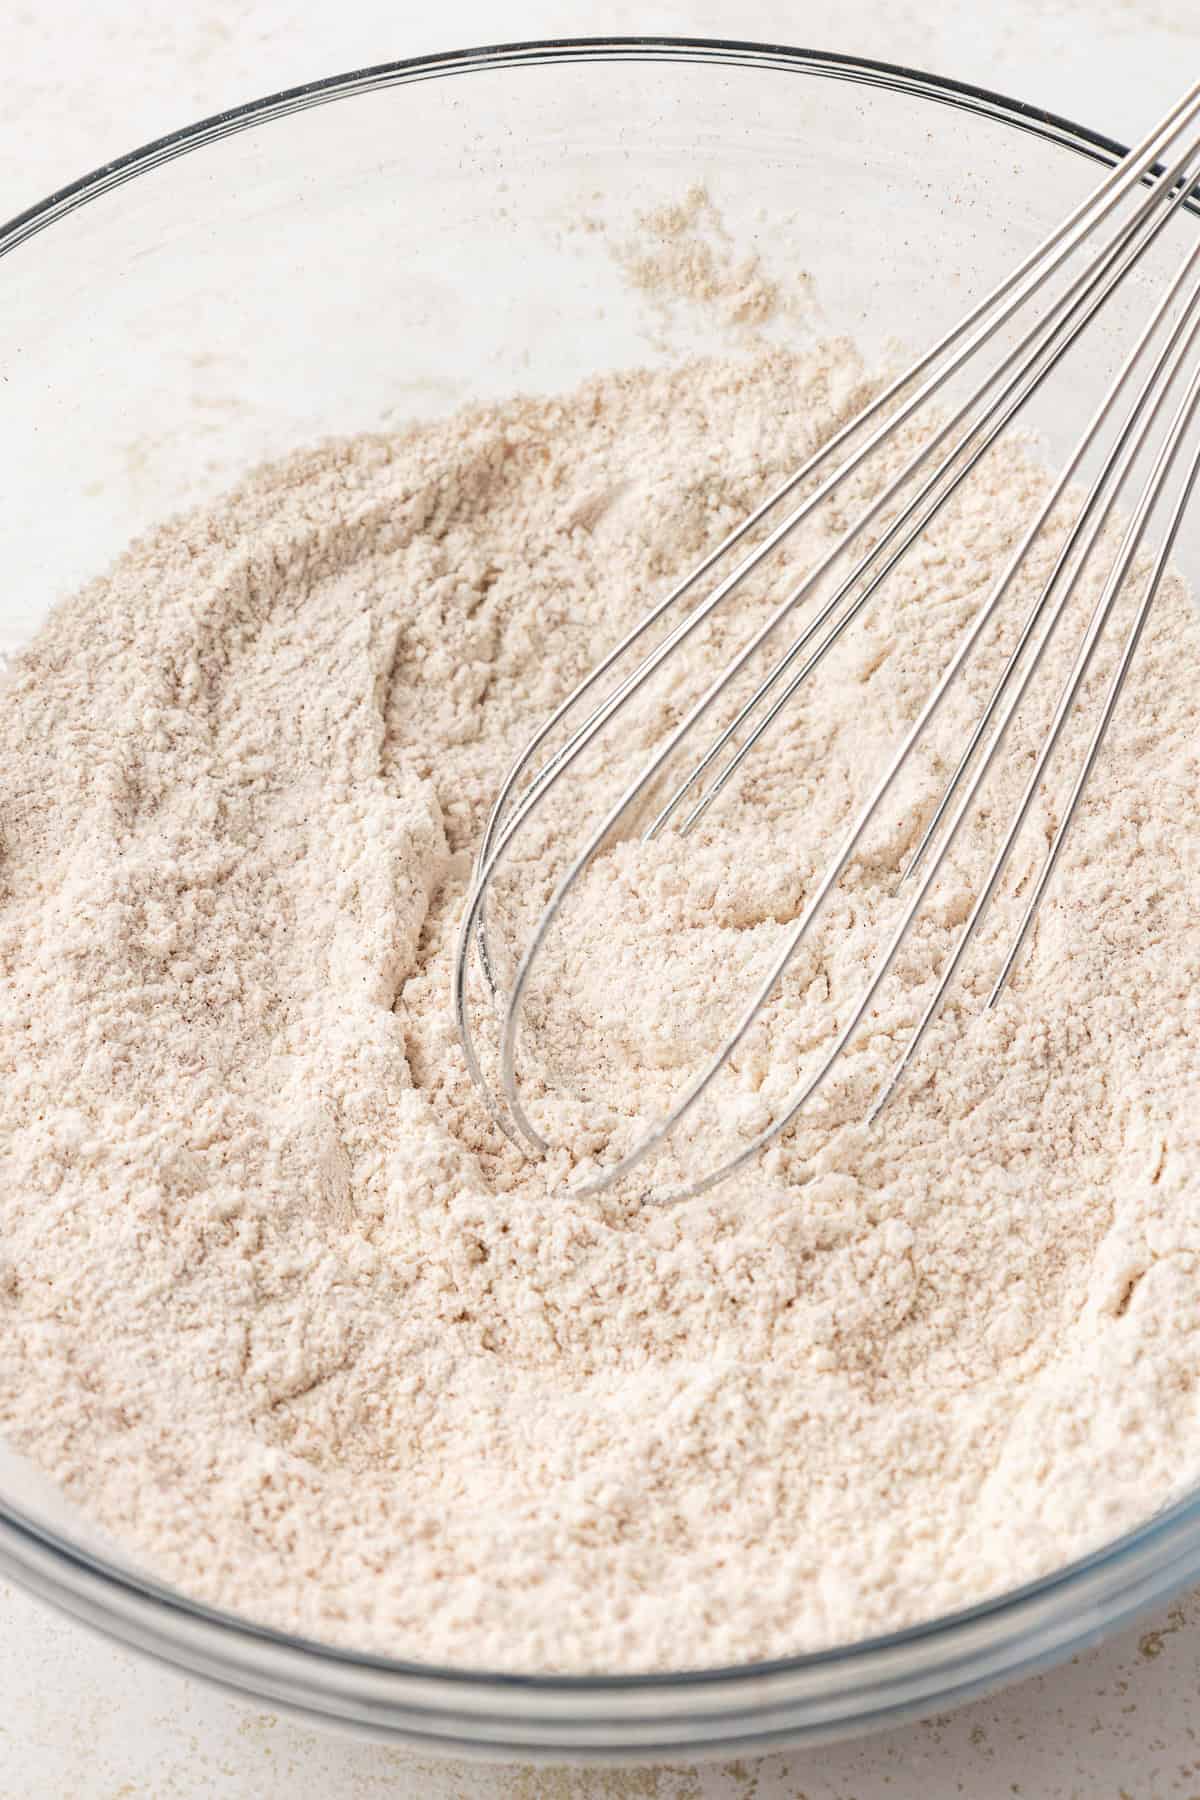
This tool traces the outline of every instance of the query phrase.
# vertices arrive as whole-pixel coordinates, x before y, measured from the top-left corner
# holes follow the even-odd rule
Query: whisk
[[[478,851],[457,942],[453,989],[456,1020],[469,1071],[504,1130],[532,1154],[548,1149],[522,1101],[517,1056],[522,1011],[545,940],[584,869],[650,795],[681,750],[690,761],[643,833],[691,832],[912,546],[1200,185],[1200,96],[1198,82],[1030,255],[719,543],[579,683],[517,756],[496,797]],[[1200,471],[1200,447],[1185,449],[1200,400],[1200,238],[1199,233],[1160,295],[1058,475],[959,640],[934,687],[865,799],[726,1039],[626,1151],[574,1191],[597,1194],[652,1157],[703,1099],[758,1020],[882,805],[977,647],[1054,512],[1100,443],[1100,462],[901,879],[912,893],[819,1065],[751,1141],[658,1199],[697,1195],[734,1175],[784,1132],[827,1080],[862,1022],[922,907],[1001,747],[1128,477],[1140,458],[1151,458],[1008,826],[924,1008],[867,1115],[874,1121],[916,1055],[1002,878],[1162,496],[1173,485],[1158,541],[1055,829],[986,1003],[995,1005],[1028,936],[1111,722]],[[498,870],[549,794],[665,664],[805,520],[924,408],[931,434],[768,614],[661,741],[571,858],[521,951],[506,990],[498,979],[489,942],[487,899]],[[857,548],[858,557],[709,743],[700,730],[760,654]],[[484,1078],[467,995],[473,950],[496,1010],[498,1082]],[[928,403],[999,338],[1002,354],[944,416]],[[625,676],[619,666],[665,621],[670,627]],[[765,533],[724,575],[718,573],[737,546],[761,527]],[[1046,289],[1052,297],[1029,323],[1029,303]],[[886,518],[879,537],[863,547],[869,527]]]

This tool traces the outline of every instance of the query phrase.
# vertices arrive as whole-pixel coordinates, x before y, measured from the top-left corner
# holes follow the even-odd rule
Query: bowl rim
[[[301,1715],[446,1753],[512,1754],[542,1760],[648,1760],[685,1751],[714,1755],[871,1729],[969,1698],[1082,1649],[1200,1576],[1200,1488],[1090,1554],[998,1596],[894,1632],[799,1655],[731,1665],[623,1675],[527,1674],[390,1659],[290,1634],[200,1602],[82,1547],[7,1501],[0,1501],[0,1570],[50,1603],[123,1643],[212,1682]],[[986,116],[1109,166],[1126,153],[1119,142],[1039,107],[960,81],[858,56],[743,40],[663,35],[582,37],[501,43],[384,62],[286,89],[206,117],[101,165],[0,225],[0,258],[71,212],[156,166],[238,132],[335,100],[427,79],[550,63],[671,61],[776,69],[896,91]]]
[[[1001,120],[1101,162],[1113,163],[1126,153],[1126,145],[1048,110],[976,85],[898,65],[843,53],[752,41],[664,34],[521,40],[441,52],[376,64],[284,89],[202,118],[100,165],[0,223],[0,256],[79,206],[154,167],[206,144],[286,115],[368,91],[421,80],[507,67],[531,66],[546,62],[667,60],[782,67],[873,86],[891,87]]]

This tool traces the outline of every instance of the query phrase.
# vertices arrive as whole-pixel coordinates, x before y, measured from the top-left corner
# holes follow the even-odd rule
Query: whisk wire
[[[1023,368],[982,423],[990,425],[984,436],[940,494],[912,526],[870,584],[788,684],[685,819],[680,833],[686,835],[708,811],[745,759],[832,648],[882,582],[977,465],[979,461],[1058,364],[1078,334],[1152,242],[1193,189],[1182,184],[1169,212],[1153,222],[1149,233],[1128,252],[1108,279],[1098,278],[1064,316],[1044,348],[1039,350],[1029,370]],[[736,733],[812,636],[811,628],[784,655],[662,811],[658,820],[665,820],[678,799]],[[918,863],[976,742],[976,737],[951,781],[938,811],[905,874],[906,878]],[[1154,327],[1168,308],[1191,262],[1191,257],[1154,313]]]
[[[726,1043],[688,1087],[676,1105],[615,1164],[580,1188],[581,1193],[602,1191],[655,1151],[703,1096],[744,1039],[810,930],[872,819],[998,607],[1008,587],[1149,340],[1156,321],[1152,320],[1131,350],[1048,497],[959,646],[928,701],[847,834],[803,914]],[[775,1121],[739,1153],[703,1179],[664,1196],[669,1200],[699,1195],[747,1164],[776,1139],[823,1085],[862,1022],[930,890],[1036,670],[1037,661],[1028,664],[1019,690],[1009,703],[967,794],[962,798],[933,861],[822,1063],[787,1103]],[[1142,431],[1127,448],[1124,469],[1131,467],[1200,328],[1195,316],[1200,300],[1198,285],[1172,338],[1178,347],[1155,406]],[[983,914],[978,905],[959,940],[953,964],[917,1030],[923,1036]],[[868,1123],[877,1116],[916,1050],[918,1040],[910,1045],[868,1114]],[[1162,377],[1164,365],[1160,358],[1135,402],[1139,410]],[[1150,504],[1136,514],[1137,530],[1129,555],[1138,547]],[[1156,495],[1162,479],[1162,458],[1150,477]],[[1034,605],[1038,609],[1058,571],[1058,565]],[[1062,618],[1071,588],[1062,595],[1055,618]],[[1101,515],[1087,544],[1090,550],[1105,519]],[[1184,276],[1198,255],[1192,250],[1179,273]],[[996,868],[987,891],[989,900],[1000,875]],[[1189,318],[1193,325],[1181,344],[1177,341]],[[1038,647],[1038,662],[1049,642],[1049,633]],[[1008,852],[1014,843],[1019,824],[1009,833]],[[1128,567],[1126,563],[1112,592],[1114,597]],[[1077,520],[1073,535],[1078,542],[1081,523]]]
[[[672,606],[767,517],[783,499],[832,458],[866,422],[884,412],[899,395],[988,313],[1068,237],[1072,250],[1085,234],[1090,214],[1092,227],[1117,206],[1130,188],[1153,173],[1158,158],[1200,112],[1200,85],[1198,81],[1182,95],[1166,115],[1031,252],[943,335],[825,443],[808,462],[781,483],[624,636],[560,704],[524,747],[503,781],[485,827],[477,864],[481,869],[489,857],[494,837],[513,787],[534,754],[573,709]]]
[[[748,723],[750,730],[682,819],[686,836],[750,752],[1200,183],[1200,142],[1190,141],[1165,170],[1157,166],[1170,147],[1200,116],[1200,82],[1009,277],[843,427],[669,592],[576,687],[515,759],[491,810],[468,893],[455,956],[454,1006],[469,1071],[508,1134],[537,1150],[548,1148],[521,1101],[516,1056],[523,1001],[537,958],[576,880],[699,723],[870,526],[896,503],[896,513],[665,801],[643,835],[662,830]],[[1139,183],[1147,184],[1130,215],[778,603],[645,762],[571,859],[523,946],[499,1018],[499,1093],[484,1079],[474,1043],[466,987],[473,943],[488,988],[500,1000],[490,957],[485,906],[491,881],[517,834],[556,784],[648,681],[803,521],[835,493],[1029,301]],[[830,1076],[874,1000],[976,802],[1132,468],[1147,446],[1187,358],[1200,342],[1200,279],[1191,286],[1074,519],[902,877],[925,870],[830,1048],[769,1125],[723,1163],[663,1197],[674,1200],[706,1191],[750,1162],[775,1141]],[[629,1150],[576,1188],[577,1194],[599,1193],[656,1152],[702,1099],[755,1025],[891,788],[987,630],[1033,547],[1200,261],[1200,244],[1188,252],[727,1038]],[[1200,364],[1173,416],[1090,617],[1013,817],[931,995],[869,1113],[874,1120],[917,1053],[994,895],[1068,721],[1200,402]],[[1035,917],[1095,763],[1200,470],[1200,451],[1194,456],[1059,824],[988,1002],[995,1003]],[[536,755],[574,711],[706,574],[807,481],[817,483],[592,708],[519,788]]]
[[[1176,457],[1200,395],[1200,368],[1198,364],[1143,490],[1092,615],[1017,806],[980,891],[916,1027],[867,1117],[870,1124],[877,1116],[910,1065],[942,1003],[965,954],[992,899],[1076,701],[1118,597],[1142,541],[1148,519]],[[1074,581],[1067,586],[1033,658],[1010,696],[977,773],[967,787],[921,887],[901,924],[909,924],[965,818],[988,770],[1002,744],[1043,653],[1064,612]],[[1200,335],[1200,321],[1187,334],[1144,429],[1143,439],[1167,398],[1174,375]],[[1136,443],[1129,452],[1130,462],[1140,446]],[[1094,526],[1098,536],[1104,515]]]
[[[1114,209],[1129,188],[1152,171],[1156,158],[1200,112],[1200,86],[1198,82],[1134,151],[1014,270],[962,319],[786,481],[655,607],[567,698],[516,759],[493,806],[476,864],[474,889],[464,920],[454,973],[454,1006],[469,1068],[478,1085],[485,1086],[474,1050],[465,993],[466,964],[471,937],[475,936],[484,972],[494,992],[483,915],[487,884],[512,837],[540,799],[659,665],[878,445],[952,375],[1048,278],[1098,223]],[[786,517],[675,630],[654,654],[623,680],[533,778],[498,844],[496,836],[513,787],[538,747],[624,653],[786,496],[828,462],[851,437],[902,393],[906,387],[1002,302],[1001,311],[891,418],[803,504]],[[1163,189],[1181,174],[1186,157],[1157,182],[1139,208],[1133,224],[1156,205]]]
[[[907,882],[916,871],[937,832],[961,780],[976,751],[1016,665],[1023,654],[1056,585],[1078,543],[1080,533],[1109,483],[1119,486],[1129,465],[1123,458],[1125,442],[1137,422],[1153,390],[1159,372],[1155,368],[1144,383],[1105,462],[1087,494],[1074,525],[1058,551],[1050,577],[1029,614],[953,772],[900,878]],[[1127,374],[1146,349],[1191,272],[1200,262],[1200,242],[1187,254],[1127,358],[1122,374]],[[1194,289],[1161,354],[1168,357],[1198,300]],[[1066,473],[1072,474],[1080,458],[1075,456]]]
[[[679,746],[861,531],[892,503],[934,449],[950,435],[982,393],[1045,336],[1048,322],[1041,319],[985,378],[976,392],[910,457],[901,472],[872,499],[830,551],[781,602],[695,702],[615,802],[568,865],[530,936],[512,982],[501,1027],[501,1085],[510,1115],[522,1135],[539,1150],[547,1147],[522,1104],[516,1072],[516,1043],[524,997],[536,960],[573,886],[611,832],[672,759]],[[1191,144],[1140,207],[1116,246],[1106,246],[1059,300],[1057,311],[1064,311],[1119,258],[1120,250],[1167,195],[1187,196],[1186,174],[1197,153],[1197,145]],[[649,673],[687,636],[694,620],[705,614],[739,577],[737,570],[642,665]],[[914,405],[915,396],[868,440],[873,445],[882,433],[897,425]],[[842,474],[841,469],[817,490],[818,496],[831,492]],[[837,600],[836,594],[819,617],[821,623]]]
[[[1078,772],[1039,874],[1032,889],[1017,931],[986,1002],[989,1008],[995,1005],[1020,954],[1055,867],[1114,714],[1161,583],[1181,525],[1200,474],[1200,447],[1195,451],[1152,570],[1107,689],[1103,703]],[[1188,420],[1194,415],[1197,401],[1194,378]]]

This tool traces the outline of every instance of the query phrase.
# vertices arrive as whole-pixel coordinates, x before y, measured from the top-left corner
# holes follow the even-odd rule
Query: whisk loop
[[[697,729],[826,579],[853,557],[849,570],[660,803],[643,836],[691,832],[914,545],[1200,185],[1199,82],[1035,251],[740,523],[607,654],[543,724],[513,764],[490,811],[461,922],[454,969],[453,1004],[468,1069],[505,1131],[534,1152],[548,1148],[522,1103],[516,1058],[523,1004],[542,947],[581,873],[650,792]],[[727,1039],[624,1155],[574,1191],[599,1193],[651,1157],[701,1102],[763,1012],[878,812],[985,634],[1051,517],[1115,415],[1118,426],[900,880],[909,899],[826,1054],[766,1127],[735,1153],[660,1199],[701,1194],[746,1166],[787,1129],[836,1067],[908,937],[999,753],[1135,464],[1153,456],[1012,817],[928,1001],[867,1116],[873,1122],[916,1055],[1001,880],[1139,553],[1151,517],[1184,454],[1200,400],[1200,238],[1179,264],[1031,521],[964,632],[935,686],[852,822]],[[816,564],[781,599],[662,740],[574,854],[524,945],[506,993],[497,976],[488,936],[487,899],[493,879],[518,835],[561,780],[664,665],[786,541],[1001,332],[1012,321],[1020,334],[860,511]],[[1193,448],[1063,811],[989,997],[994,1006],[1027,939],[1120,697],[1200,471],[1200,449]],[[498,1013],[499,1084],[484,1078],[467,997],[472,949]],[[760,526],[765,534],[605,693],[603,682]],[[1085,263],[1027,327],[1018,315],[1085,245]],[[1100,228],[1133,195],[1133,205],[1098,249],[1090,248]],[[586,704],[586,715],[536,767],[538,755]],[[854,557],[857,544],[881,518],[880,536]]]

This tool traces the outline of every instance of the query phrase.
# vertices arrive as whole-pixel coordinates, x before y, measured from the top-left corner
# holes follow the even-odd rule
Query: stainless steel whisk
[[[453,1005],[469,1071],[506,1131],[535,1154],[548,1148],[522,1103],[515,1056],[522,1010],[538,955],[575,882],[759,653],[916,477],[919,485],[697,758],[643,833],[690,832],[913,544],[1200,185],[1200,86],[1197,82],[1147,136],[1017,268],[708,554],[576,687],[518,755],[496,798],[479,849],[457,943]],[[1152,457],[1013,816],[922,1014],[868,1115],[874,1120],[919,1048],[1001,879],[1200,405],[1200,237],[1197,233],[1042,503],[962,636],[936,685],[864,802],[728,1038],[629,1151],[575,1191],[597,1193],[651,1156],[699,1104],[760,1015],[881,806],[1000,607],[1046,523],[1110,421],[1117,428],[903,876],[913,892],[829,1050],[765,1130],[720,1163],[661,1199],[700,1194],[744,1167],[787,1128],[828,1077],[872,1004],[995,760],[1123,486],[1139,457]],[[507,993],[501,993],[488,943],[486,902],[491,884],[514,841],[549,793],[665,662],[786,538],[984,349],[1077,254],[1083,265],[948,416],[774,609],[661,742],[572,858],[522,951]],[[1191,448],[1064,807],[987,1003],[998,1000],[1045,893],[1113,715],[1200,472],[1200,446]],[[473,947],[498,1014],[499,1087],[484,1078],[469,1014],[468,979]],[[598,698],[604,679],[677,607],[683,615],[634,667]],[[687,610],[680,605],[756,527],[769,526],[764,537]],[[529,775],[540,750],[586,701],[587,713]],[[809,490],[774,523],[775,511],[801,488]]]

